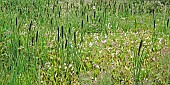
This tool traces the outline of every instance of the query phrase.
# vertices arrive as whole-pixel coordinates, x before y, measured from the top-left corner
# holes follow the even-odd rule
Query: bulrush
[[[32,25],[32,20],[30,24],[28,31],[29,30],[30,33]]]
[[[142,39],[140,42],[140,44],[138,50],[138,56],[140,56],[140,52],[142,47],[143,41]]]
[[[154,22],[154,29],[155,31],[156,24],[155,19]]]
[[[53,23],[53,18],[51,18],[51,22],[50,20],[51,26]]]
[[[169,20],[168,18],[167,23],[167,27],[168,29]]]
[[[63,40],[64,37],[64,29],[62,25],[61,30],[61,36]]]
[[[96,16],[96,11],[94,11],[94,19]]]
[[[60,35],[59,28],[58,26],[58,43],[60,39],[59,40]]]
[[[75,48],[76,46],[76,32],[74,32],[74,38]]]
[[[34,45],[34,37],[32,37],[32,43],[31,43],[33,47]]]
[[[86,20],[87,18],[87,23],[88,21],[88,14]]]
[[[38,40],[38,30],[36,33],[36,43]]]
[[[68,42],[66,38],[65,47],[66,49],[67,47]]]
[[[60,17],[60,10],[59,12],[59,19]]]
[[[20,38],[18,42],[19,47],[18,52],[19,50],[19,54],[21,50],[20,47],[21,47]]]
[[[69,27],[69,36],[71,33],[71,29]]]
[[[83,19],[82,21],[82,24],[81,25],[83,29]]]
[[[18,24],[18,18],[16,16],[16,28]]]

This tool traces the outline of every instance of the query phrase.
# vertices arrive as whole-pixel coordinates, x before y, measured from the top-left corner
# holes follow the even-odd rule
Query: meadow
[[[0,3],[0,85],[166,85],[170,84],[170,28],[169,24],[170,14],[170,0],[1,0]]]

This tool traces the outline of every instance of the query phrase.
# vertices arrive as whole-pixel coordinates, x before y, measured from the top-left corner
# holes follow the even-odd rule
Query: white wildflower
[[[103,40],[100,42],[105,43],[107,42],[107,40]]]

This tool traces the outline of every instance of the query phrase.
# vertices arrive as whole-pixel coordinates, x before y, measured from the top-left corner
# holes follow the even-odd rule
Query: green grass
[[[63,1],[55,1],[49,0],[45,1],[39,0],[34,1],[12,0],[8,0],[4,1],[0,1],[0,74],[0,85],[27,85],[33,84],[37,85],[44,84],[46,85],[71,84],[93,85],[132,84],[138,85],[143,84],[155,84],[153,85],[161,84],[166,85],[170,84],[170,68],[169,64],[170,34],[169,23],[170,9],[169,2],[165,3],[158,1],[154,2],[150,1],[132,1],[106,0],[106,3],[104,0],[88,2],[81,1],[69,2],[67,0]]]

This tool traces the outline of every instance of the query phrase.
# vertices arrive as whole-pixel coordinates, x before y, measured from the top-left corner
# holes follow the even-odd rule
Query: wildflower
[[[99,65],[96,65],[96,68],[100,68]]]
[[[69,68],[72,67],[72,64],[69,64]]]
[[[107,42],[107,40],[103,40],[100,42],[105,43]]]
[[[102,51],[102,50],[100,50],[99,52],[101,55]]]
[[[49,68],[50,66],[50,62],[46,62],[45,65],[45,67]]]
[[[89,46],[92,47],[93,43],[91,42],[90,41]]]
[[[61,68],[61,66],[58,67]]]
[[[96,8],[94,5],[93,7],[94,11]]]
[[[121,50],[116,50],[116,56],[120,51]]]
[[[64,69],[65,69],[66,71],[67,67],[66,65]]]
[[[162,38],[158,38],[159,42],[159,44],[161,44],[163,39]]]

